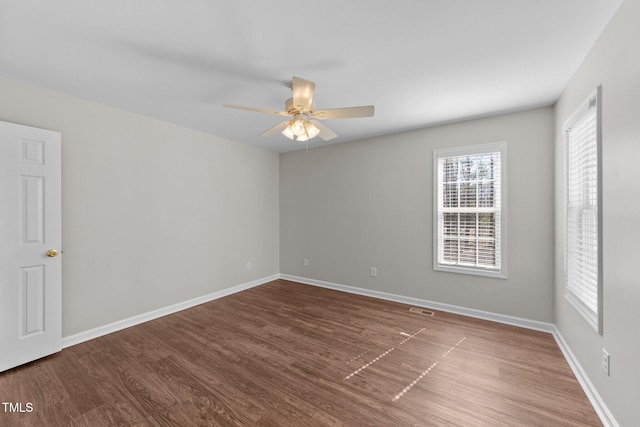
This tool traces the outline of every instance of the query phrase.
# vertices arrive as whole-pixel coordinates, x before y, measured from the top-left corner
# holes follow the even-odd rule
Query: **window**
[[[434,150],[434,269],[436,270],[506,278],[506,206],[505,202],[506,186],[506,142],[449,149]]]
[[[601,300],[602,284],[601,253],[601,213],[600,144],[601,137],[600,114],[600,88],[597,88],[566,122],[564,128],[566,149],[565,160],[565,297],[598,333],[602,333]]]

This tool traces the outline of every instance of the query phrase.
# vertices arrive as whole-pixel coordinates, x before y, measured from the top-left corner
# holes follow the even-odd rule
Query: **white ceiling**
[[[375,117],[325,121],[339,136],[330,144],[455,121],[553,104],[623,0],[326,0],[315,2],[276,0],[118,0],[100,1],[74,0],[0,0],[0,75],[123,109],[281,152],[304,148],[304,143],[296,143],[279,134],[261,138],[257,134],[283,120],[278,116],[222,108],[223,102],[279,110],[291,94],[288,85],[293,75],[316,82],[315,102],[320,109],[373,104],[376,108]],[[328,144],[316,137],[308,147]]]

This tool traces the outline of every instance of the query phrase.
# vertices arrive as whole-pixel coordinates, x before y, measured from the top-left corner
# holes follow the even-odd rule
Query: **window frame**
[[[433,269],[437,271],[473,275],[503,279],[507,279],[507,149],[507,141],[497,142],[459,147],[438,149],[433,150]],[[440,208],[438,199],[440,180],[438,165],[440,158],[486,154],[500,152],[500,188],[499,201],[500,205],[499,238],[497,249],[499,262],[499,269],[447,264],[439,263],[441,249],[440,244],[442,240],[439,234],[439,222]]]
[[[564,257],[563,288],[564,298],[585,320],[601,336],[603,332],[603,263],[602,202],[602,119],[601,96],[601,86],[598,86],[576,109],[565,122],[562,129],[564,146],[564,186]],[[595,313],[581,297],[572,291],[570,284],[569,266],[570,262],[569,255],[570,249],[569,223],[570,219],[569,210],[569,164],[571,160],[569,156],[569,130],[589,114],[590,110],[596,113],[595,149],[596,154],[596,195],[597,199],[595,204],[596,212],[597,251],[596,264],[597,271],[596,276],[595,294],[597,299]],[[590,104],[595,102],[595,110],[591,110]],[[586,210],[582,208],[581,213]]]

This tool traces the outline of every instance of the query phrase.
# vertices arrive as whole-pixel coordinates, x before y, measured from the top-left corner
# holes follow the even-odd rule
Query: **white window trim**
[[[452,148],[433,150],[433,270],[439,271],[507,279],[507,158],[507,141]],[[438,196],[439,179],[438,174],[438,158],[488,153],[499,152],[501,160],[500,209],[500,270],[492,270],[470,267],[439,264],[439,250],[438,217],[439,213]]]
[[[564,267],[564,297],[595,331],[602,335],[603,332],[603,272],[602,268],[603,262],[602,223],[602,133],[601,86],[598,86],[565,122],[563,127],[564,143]],[[598,254],[597,265],[597,312],[593,313],[581,299],[568,289],[568,253],[569,249],[568,240],[568,144],[567,131],[587,113],[590,103],[596,102],[596,118],[597,182],[597,250]]]

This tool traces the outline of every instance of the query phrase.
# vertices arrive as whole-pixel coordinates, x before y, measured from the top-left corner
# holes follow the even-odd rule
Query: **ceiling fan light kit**
[[[295,115],[293,120],[285,122],[287,125],[281,133],[286,137],[292,140],[301,141],[307,141],[319,135],[321,130],[311,121],[309,121],[307,117],[301,114]]]
[[[291,85],[293,96],[285,102],[285,111],[278,111],[227,104],[223,104],[224,107],[291,117],[291,120],[284,121],[261,133],[261,137],[280,132],[289,139],[302,142],[312,139],[318,136],[326,142],[338,136],[319,120],[365,117],[372,117],[374,113],[374,105],[317,110],[313,101],[315,86],[313,82],[294,76]]]

